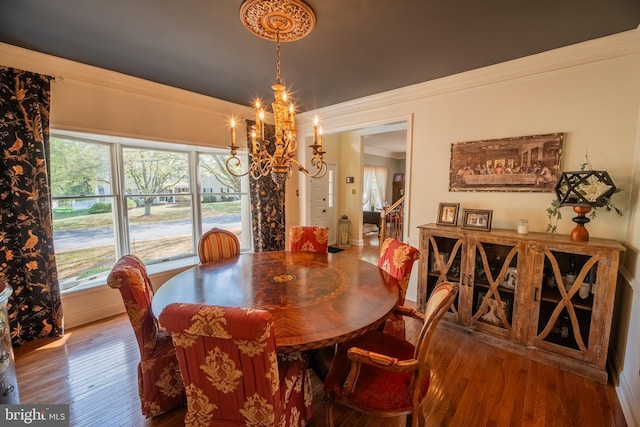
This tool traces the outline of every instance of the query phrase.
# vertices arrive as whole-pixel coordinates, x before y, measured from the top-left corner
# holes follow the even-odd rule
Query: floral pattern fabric
[[[53,243],[53,235],[49,165],[49,121],[50,77],[38,74],[6,67],[0,67],[0,154],[2,163],[0,169],[0,289],[12,285],[13,291],[8,304],[12,341],[15,346],[43,337],[57,337],[63,335],[63,315]]]
[[[196,427],[242,425],[247,426],[304,426],[311,416],[312,393],[307,360],[302,353],[277,354],[272,317],[266,310],[174,303],[166,307],[160,315],[160,322],[172,334],[187,394],[187,412],[185,416],[185,427]]]
[[[328,227],[310,226],[295,226],[290,229],[290,251],[316,252],[327,253],[328,251]]]
[[[256,179],[250,178],[250,203],[253,237],[254,252],[271,251],[281,251],[285,249],[285,183],[279,186],[272,180],[271,176],[267,175]],[[265,139],[270,142],[266,148],[272,154],[275,150],[275,126],[265,124]],[[247,120],[248,133],[247,138],[249,151],[252,149],[251,128],[256,121]]]
[[[419,250],[396,239],[392,238],[386,238],[382,245],[378,262],[378,267],[388,273],[398,281],[400,294],[398,302],[398,305],[403,305],[405,300],[406,293],[409,283],[411,273],[414,262],[420,258],[420,254]],[[392,313],[387,320],[384,327],[385,332],[395,335],[401,338],[405,338],[404,321],[402,316]]]
[[[152,286],[144,265],[140,259],[133,255],[124,255],[116,264],[107,278],[107,284],[111,287],[120,291],[137,340],[140,352],[140,361],[138,365],[138,390],[141,402],[142,413],[147,417],[152,417],[186,404],[185,393],[174,346],[170,335],[161,329],[157,319],[151,311],[151,300],[154,293]]]

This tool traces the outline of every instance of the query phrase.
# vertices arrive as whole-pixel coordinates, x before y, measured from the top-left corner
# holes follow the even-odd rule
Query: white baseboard
[[[628,380],[625,375],[620,375],[618,387],[616,387],[616,392],[627,423],[628,427],[640,427],[640,407],[638,398],[633,396],[633,393]]]
[[[64,317],[64,325],[65,329],[72,328],[78,326],[121,313],[125,311],[124,305],[119,291],[109,288],[106,284],[74,292],[66,293],[62,295],[62,302]]]

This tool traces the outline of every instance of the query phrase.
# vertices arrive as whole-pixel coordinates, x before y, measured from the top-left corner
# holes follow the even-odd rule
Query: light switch
[[[352,195],[355,195],[356,193],[356,189],[352,189]]]

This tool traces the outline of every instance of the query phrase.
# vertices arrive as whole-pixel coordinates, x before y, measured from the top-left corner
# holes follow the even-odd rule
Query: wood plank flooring
[[[428,426],[626,426],[613,385],[602,385],[487,345],[473,335],[442,322],[433,340],[430,355],[432,381],[423,411]],[[21,401],[25,403],[70,403],[70,425],[79,427],[110,426],[147,426],[166,427],[183,425],[184,410],[178,410],[147,420],[141,415],[137,389],[136,369],[139,355],[134,335],[126,315],[124,314],[69,330],[61,340],[41,340],[16,349],[16,363]],[[375,418],[337,407],[336,426],[403,427],[405,418]],[[308,426],[323,427],[322,383],[314,375],[314,415]],[[377,239],[372,232],[365,248],[350,248],[341,254],[361,257],[372,262],[377,261]],[[408,336],[413,336],[419,325],[410,321],[407,326]]]

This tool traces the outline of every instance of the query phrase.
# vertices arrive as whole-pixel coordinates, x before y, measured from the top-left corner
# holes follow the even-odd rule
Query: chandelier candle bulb
[[[259,115],[260,125],[259,127],[261,140],[264,140],[264,118],[265,116],[264,109],[260,108]]]
[[[321,151],[322,144],[322,140],[323,132],[322,127],[319,127],[318,132],[318,143],[320,151]]]
[[[292,103],[289,107],[289,119],[291,122],[291,127],[294,128],[295,128],[295,124],[294,113],[295,113],[293,104]]]
[[[236,147],[236,138],[235,119],[232,118],[230,123],[231,129],[231,145],[232,147]]]
[[[255,126],[256,136],[259,132],[260,126],[260,101],[258,98],[255,103],[255,108],[256,116],[255,120],[256,122]]]

